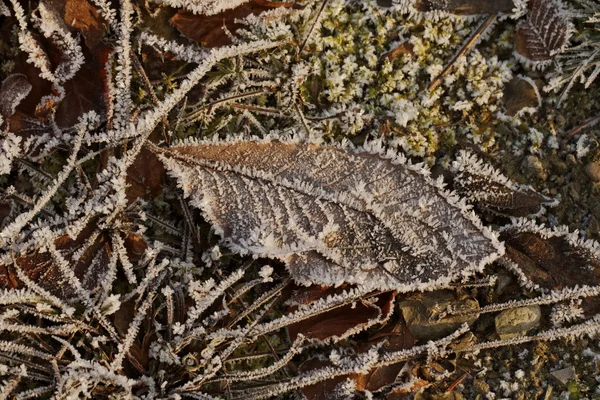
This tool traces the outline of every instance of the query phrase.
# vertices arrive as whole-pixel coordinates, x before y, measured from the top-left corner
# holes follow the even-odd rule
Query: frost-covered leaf
[[[535,287],[545,290],[559,290],[581,286],[600,286],[600,245],[594,241],[581,239],[578,232],[570,232],[564,227],[549,229],[538,225],[531,221],[522,219],[517,221],[512,225],[501,229],[501,237],[506,245],[506,257],[510,262],[509,267],[518,268],[526,286]],[[597,313],[600,309],[597,299],[584,299],[584,309]]]
[[[544,206],[555,206],[556,202],[537,192],[531,187],[514,183],[491,166],[484,163],[474,155],[465,151],[460,151],[450,168],[453,173],[454,189],[468,201],[486,209],[505,215],[516,217],[539,215],[545,211]]]
[[[0,115],[6,119],[14,114],[17,107],[26,96],[30,93],[32,86],[25,75],[21,74],[12,74],[3,80],[2,85],[0,88]]]
[[[527,18],[519,23],[516,38],[516,51],[518,55],[525,59],[526,62],[542,67],[551,61],[554,56],[565,49],[571,33],[570,21],[558,0],[530,0],[528,4],[528,11]]]
[[[317,284],[329,286],[350,283],[373,289],[408,291],[419,289],[432,289],[479,270],[503,253],[503,247],[489,230],[485,228],[455,195],[444,190],[441,181],[433,181],[428,177],[429,171],[419,164],[413,165],[400,155],[384,152],[377,143],[364,148],[343,148],[292,139],[285,141],[268,140],[258,141],[232,139],[228,141],[207,141],[182,144],[163,151],[165,165],[191,199],[191,204],[199,208],[230,249],[241,254],[280,259],[286,264],[296,282],[304,285]]]

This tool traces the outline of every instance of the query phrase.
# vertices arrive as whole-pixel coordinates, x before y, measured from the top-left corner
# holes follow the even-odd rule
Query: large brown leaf
[[[162,158],[171,174],[178,179],[192,205],[198,207],[231,249],[238,253],[283,260],[297,284],[335,286],[345,283],[355,284],[367,289],[409,291],[425,288],[430,289],[479,270],[503,252],[503,248],[492,233],[485,227],[437,182],[428,177],[429,172],[420,165],[412,165],[401,156],[382,153],[376,148],[346,149],[302,141],[270,141],[233,140],[218,142],[207,141],[178,145],[166,150],[154,149],[163,153]]]

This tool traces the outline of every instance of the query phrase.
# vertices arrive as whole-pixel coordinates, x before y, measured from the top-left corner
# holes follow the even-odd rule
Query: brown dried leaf
[[[103,46],[97,46],[94,54],[88,54],[84,53],[86,57],[86,61],[73,78],[64,84],[64,88],[66,93],[65,97],[60,103],[56,111],[56,123],[61,127],[70,127],[77,123],[79,116],[94,109],[101,116],[106,114],[106,106],[107,80],[105,66],[110,52],[108,48]]]
[[[503,87],[503,102],[506,108],[506,115],[513,116],[517,114],[522,110],[527,108],[532,109],[536,109],[540,106],[540,101],[537,90],[531,84],[530,80],[517,77],[515,77]]]
[[[258,15],[266,11],[282,7],[298,9],[303,7],[293,2],[275,2],[264,0],[252,0],[233,9],[224,11],[218,14],[208,16],[206,15],[196,15],[189,11],[183,10],[179,10],[175,16],[170,20],[182,34],[206,47],[218,47],[228,45],[232,43],[226,32],[223,28],[224,25],[232,34],[244,25],[235,23],[235,19],[242,19],[252,14]]]
[[[86,45],[89,50],[93,51],[102,39],[106,30],[104,26],[103,21],[96,9],[88,0],[47,0],[43,3],[53,8],[63,19],[66,24],[82,34],[85,40]]]
[[[403,54],[407,54],[412,55],[413,51],[414,45],[407,40],[406,40],[389,51],[385,53],[382,57],[386,58],[390,61],[392,61],[399,56]]]
[[[566,47],[570,34],[570,23],[568,18],[558,1],[550,0],[529,0],[528,5],[528,11],[527,19],[522,21],[517,27],[516,42],[516,52],[530,62],[545,64]]]
[[[0,266],[0,288],[17,288],[24,287],[14,268],[20,268],[33,281],[53,294],[62,298],[72,297],[75,293],[70,285],[65,284],[63,275],[54,263],[50,253],[35,251],[28,254],[21,255],[16,257],[16,265],[8,265]],[[94,240],[86,247],[82,254],[76,261],[71,258],[74,253],[91,238],[95,228],[94,220],[81,232],[75,240],[66,235],[59,236],[54,240],[54,244],[66,260],[72,263],[73,270],[78,278],[82,280],[86,273],[92,277],[89,283],[93,288],[98,277],[103,273],[103,269],[108,263],[112,252],[105,235],[101,234],[96,236]],[[94,271],[87,272],[94,258],[98,260]]]
[[[205,141],[179,145],[166,150],[156,148],[170,173],[177,178],[191,204],[199,209],[233,251],[260,257],[277,258],[284,262],[296,283],[338,286],[345,283],[359,285],[364,289],[409,291],[438,286],[482,267],[504,250],[493,234],[442,189],[440,182],[433,182],[429,177],[429,172],[420,165],[412,165],[400,156],[385,153],[378,147],[347,149],[303,141],[253,140],[232,139],[227,141]]]
[[[352,333],[357,333],[373,325],[374,320],[387,319],[392,311],[393,302],[395,295],[391,293],[380,295],[379,301],[374,304],[369,304],[364,302],[351,305],[346,305],[288,326],[288,332],[291,340],[294,341],[300,333],[310,339],[325,340],[331,338],[336,338],[345,337]]]
[[[507,258],[518,266],[529,280],[543,288],[553,290],[561,290],[565,288],[573,288],[577,286],[600,286],[600,246],[594,241],[579,239],[577,232],[569,233],[565,230],[551,230],[538,226],[531,222],[521,222],[502,229],[501,238],[505,241]],[[584,298],[582,304],[584,311],[589,315],[600,312],[600,301],[596,298]]]
[[[460,151],[449,169],[454,173],[453,180],[454,189],[469,202],[477,205],[483,209],[506,216],[517,217],[535,216],[544,212],[544,206],[552,206],[556,204],[553,200],[537,192],[533,188],[515,183],[511,181],[491,166],[485,163],[475,155],[466,151]]]
[[[145,147],[140,152],[134,162],[128,170],[126,179],[128,186],[126,190],[126,194],[129,199],[133,200],[137,198],[150,199],[157,197],[162,193],[164,183],[166,176],[166,171],[163,164],[155,154]],[[149,141],[158,142],[161,138],[161,134],[157,130],[151,134]]]
[[[393,352],[412,348],[415,344],[415,340],[407,326],[404,324],[396,324],[379,333],[373,338],[367,342],[361,351],[368,351],[369,348],[385,340],[384,348],[386,351]],[[367,374],[357,374],[351,375],[356,382],[357,390],[367,390],[373,392],[377,391],[384,387],[393,383],[405,364],[404,362],[393,364],[375,368]]]
[[[18,105],[28,96],[32,88],[32,86],[27,79],[26,75],[18,73],[19,74],[12,74],[3,80],[0,90],[0,114],[5,120],[14,114]]]

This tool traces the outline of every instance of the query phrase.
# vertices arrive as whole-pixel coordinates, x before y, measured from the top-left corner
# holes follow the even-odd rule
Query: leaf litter
[[[206,54],[191,46],[168,43],[169,52],[202,65],[185,79],[149,83],[157,88],[151,103],[133,107],[131,91],[150,85],[131,81],[128,46],[132,31],[130,3],[122,4],[119,27],[109,5],[99,2],[97,11],[119,38],[115,58],[101,56],[95,67],[87,50],[97,49],[100,22],[88,4],[82,8],[84,24],[66,23],[82,32],[87,49],[66,46],[73,36],[62,26],[33,26],[51,37],[61,52],[55,64],[43,64],[46,56],[56,50],[51,47],[28,48],[45,79],[54,82],[49,98],[26,101],[42,103],[34,117],[44,119],[41,156],[30,150],[30,137],[11,123],[3,133],[3,148],[9,155],[7,169],[21,162],[49,187],[27,196],[27,186],[6,187],[5,198],[12,202],[2,222],[2,244],[11,250],[2,258],[5,315],[1,350],[26,368],[36,368],[23,357],[55,361],[64,380],[53,386],[38,386],[34,391],[89,394],[86,382],[94,382],[93,397],[131,398],[133,386],[146,398],[180,394],[210,398],[267,398],[299,389],[310,398],[378,393],[401,396],[427,387],[457,393],[466,374],[457,375],[455,356],[507,345],[596,334],[598,322],[587,301],[596,295],[597,246],[559,228],[552,230],[508,217],[539,217],[556,202],[529,186],[518,185],[468,153],[459,153],[452,167],[454,193],[428,175],[430,170],[375,140],[361,146],[337,145],[275,133],[261,139],[241,137],[161,145],[159,123],[173,117],[171,110],[180,103],[215,60],[234,56],[242,67],[245,54],[270,48],[264,42],[249,50],[238,43],[248,31],[210,39],[218,50],[225,36],[235,45]],[[552,324],[507,341],[485,336],[485,318],[424,344],[408,338],[409,330],[394,305],[415,291],[443,287],[456,289],[458,301],[472,296],[482,302],[481,315],[535,303],[553,305]],[[167,218],[145,215],[145,201],[173,201],[161,186],[170,184],[157,163],[144,161],[149,149],[158,154],[208,225],[184,205],[162,209]],[[538,297],[502,302],[491,287],[500,264],[516,277],[528,296],[537,291]],[[240,103],[218,100],[242,112],[233,129],[266,131],[257,116],[277,109],[260,103]],[[26,375],[13,368],[2,391],[29,390],[33,381],[48,382],[54,371],[41,369]],[[292,84],[288,89],[293,101],[276,114],[292,113],[300,131],[318,127],[303,114],[301,90]],[[287,310],[279,308],[296,284],[327,287]],[[68,104],[69,86],[89,88],[98,100],[79,108]],[[447,11],[458,13],[506,12],[508,2],[481,9],[468,2],[454,2]],[[100,145],[97,161],[85,170],[77,162],[80,146],[66,160],[64,151],[78,141],[74,128],[90,161]],[[211,242],[209,228],[220,236],[222,248],[194,248],[200,231]],[[13,115],[29,91],[25,84],[9,100],[7,114]],[[50,159],[64,167],[56,179],[35,164]],[[159,395],[152,371],[158,365],[170,370]],[[446,310],[429,310],[436,319],[466,312],[451,302]],[[20,24],[22,44],[31,38],[18,5],[12,4]],[[387,58],[391,62],[405,62],[415,48],[413,44]],[[560,47],[548,53],[562,52],[565,16],[555,15]],[[537,3],[532,2],[520,27],[536,24]],[[44,336],[31,347],[22,347],[19,332]],[[259,67],[247,76],[231,80],[239,85],[256,84],[248,76],[266,76]],[[182,240],[167,244],[150,240],[149,233],[167,239],[166,231]],[[90,64],[97,86],[78,79]],[[243,2],[241,8],[259,4],[294,9],[289,3]],[[40,328],[17,315],[33,315],[45,321]],[[558,264],[572,263],[573,273],[563,279]],[[318,361],[313,366],[297,369],[294,364],[309,357]],[[242,267],[235,255],[220,253],[224,248],[249,257]],[[64,338],[76,331],[86,338],[71,344]],[[287,269],[266,265],[264,258],[281,260]],[[53,117],[61,107],[73,113],[54,122]],[[324,8],[325,3],[296,9],[301,13]],[[212,1],[210,15],[218,15],[223,5]],[[306,68],[295,69],[292,78],[300,82]],[[91,345],[102,359],[86,359]],[[312,33],[321,13],[315,13],[308,28]],[[490,221],[504,225],[498,238]],[[314,51],[307,35],[295,43],[309,43],[307,50]],[[65,18],[59,6],[51,20]],[[199,5],[189,1],[183,7],[195,10]],[[216,77],[215,87],[231,78]],[[533,43],[516,42],[521,51]],[[527,63],[541,61],[532,52]],[[428,2],[431,13],[440,4]],[[249,13],[240,17],[257,23]],[[236,13],[247,11],[228,4]],[[80,54],[88,61],[78,66]],[[288,275],[296,282],[282,281]],[[559,3],[541,5],[549,9]]]

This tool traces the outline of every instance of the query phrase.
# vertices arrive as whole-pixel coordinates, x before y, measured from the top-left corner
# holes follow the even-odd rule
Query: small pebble
[[[587,174],[592,181],[596,183],[600,182],[600,164],[596,162],[591,162],[586,166],[585,170]]]
[[[543,180],[547,179],[548,175],[544,170],[544,166],[538,157],[533,155],[530,155],[525,158],[522,165],[525,171],[529,175],[534,176],[538,178]]]

